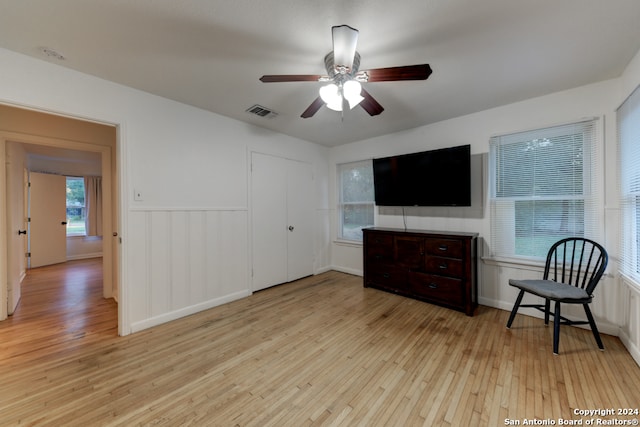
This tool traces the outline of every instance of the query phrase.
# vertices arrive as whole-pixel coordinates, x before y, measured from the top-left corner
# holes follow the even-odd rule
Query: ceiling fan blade
[[[308,81],[317,81],[326,76],[316,75],[264,75],[259,80],[265,83],[276,82],[285,82]]]
[[[421,65],[401,66],[397,67],[381,68],[362,71],[357,74],[366,74],[369,78],[365,81],[372,82],[392,81],[413,80],[425,80],[431,75],[432,70],[429,64],[419,64]]]
[[[317,97],[312,103],[301,115],[302,118],[309,118],[313,116],[324,104],[324,101],[320,98],[322,97]]]
[[[359,31],[347,25],[343,25],[341,26],[336,26],[332,27],[334,63],[337,66],[344,66],[351,70],[356,50]]]
[[[384,111],[384,109],[366,90],[362,89],[361,94],[364,98],[359,104],[369,115],[374,116],[378,115]]]

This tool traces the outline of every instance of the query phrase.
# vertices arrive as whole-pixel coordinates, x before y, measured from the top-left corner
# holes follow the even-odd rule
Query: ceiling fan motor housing
[[[325,65],[326,70],[331,80],[333,80],[336,84],[343,83],[348,80],[355,78],[355,74],[358,72],[360,63],[360,55],[357,51],[354,56],[353,63],[351,69],[348,69],[345,65],[335,64],[334,55],[333,51],[327,54],[324,59]]]

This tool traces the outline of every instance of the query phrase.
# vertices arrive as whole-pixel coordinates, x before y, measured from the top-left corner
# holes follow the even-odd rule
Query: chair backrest
[[[555,243],[550,249],[547,256],[544,273],[544,279],[573,285],[582,288],[591,296],[593,291],[604,273],[608,262],[608,255],[605,249],[601,245],[594,241],[583,238],[572,237],[563,239]]]

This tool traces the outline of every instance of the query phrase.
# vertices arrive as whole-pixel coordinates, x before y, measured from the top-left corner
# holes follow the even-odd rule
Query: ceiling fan
[[[332,26],[333,50],[324,57],[325,65],[328,75],[264,75],[259,79],[264,83],[310,81],[315,81],[327,83],[320,88],[320,94],[301,115],[302,119],[311,117],[324,105],[335,111],[342,111],[347,107],[351,109],[359,104],[371,117],[380,114],[384,109],[361,85],[361,83],[372,82],[418,80],[426,80],[432,72],[430,65],[426,64],[382,68],[359,71],[360,55],[356,50],[359,31],[347,25]]]

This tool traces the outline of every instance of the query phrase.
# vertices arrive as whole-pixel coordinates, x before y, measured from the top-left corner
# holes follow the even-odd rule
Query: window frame
[[[620,254],[619,271],[625,277],[630,279],[636,286],[640,287],[640,173],[640,126],[638,122],[640,118],[640,87],[637,87],[620,106],[616,111],[617,115],[617,164],[618,174],[620,217]]]
[[[337,190],[337,240],[343,242],[362,244],[362,233],[360,233],[359,239],[350,237],[345,235],[344,230],[345,225],[344,220],[345,214],[344,210],[345,206],[362,205],[371,207],[371,216],[372,220],[370,224],[363,225],[362,228],[375,226],[375,204],[373,182],[373,161],[370,159],[366,160],[361,160],[336,164]],[[344,202],[344,188],[342,176],[343,171],[348,169],[360,168],[364,166],[369,166],[371,173],[371,200],[354,201]]]
[[[66,219],[67,223],[66,228],[66,237],[83,237],[87,236],[86,229],[86,199],[84,200],[84,204],[81,206],[69,206],[67,198],[65,202],[66,213],[69,208],[81,208],[82,214],[81,215],[85,225],[82,232],[69,232],[69,226],[71,225],[71,221],[67,212],[67,217]],[[66,188],[68,192],[68,188],[69,180],[74,180],[81,181],[83,190],[86,192],[84,185],[84,177],[72,176],[65,176],[66,180]]]
[[[544,260],[549,245],[563,237],[576,236],[583,236],[597,241],[601,239],[603,227],[603,199],[602,192],[603,170],[601,150],[602,140],[601,119],[594,117],[572,122],[519,132],[493,136],[489,142],[490,149],[489,160],[489,198],[491,238],[491,257],[495,259],[510,259],[536,263]],[[498,187],[498,164],[497,153],[503,144],[525,144],[546,139],[572,140],[578,131],[582,133],[581,144],[582,164],[580,176],[582,191],[578,194],[575,187],[566,186],[563,193],[557,189],[563,187],[560,183],[547,194],[535,194],[537,190],[533,190],[531,194],[512,194],[508,196],[501,196]],[[558,230],[549,234],[549,230],[538,230],[531,228],[529,236],[520,236],[535,242],[546,237],[550,243],[546,247],[541,241],[539,247],[530,251],[518,252],[523,242],[518,243],[518,231],[524,230],[517,222],[516,210],[518,202],[529,202],[533,208],[532,213],[536,212],[536,203],[540,207],[540,202],[554,203],[559,201],[573,203],[572,209],[582,201],[582,207],[578,212],[578,216],[553,214],[545,219],[550,220],[581,218],[583,229],[580,233],[575,229],[568,228],[566,232]],[[553,154],[570,155],[559,150]],[[504,167],[504,161],[499,167]]]

